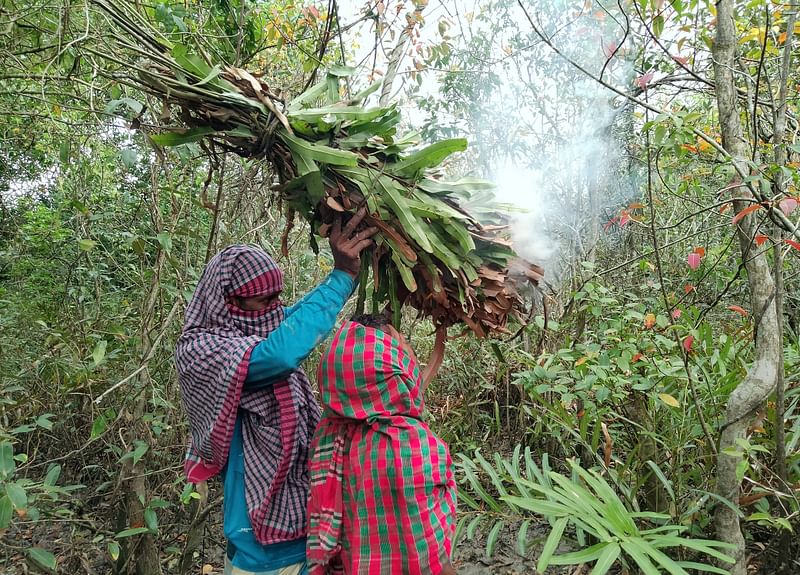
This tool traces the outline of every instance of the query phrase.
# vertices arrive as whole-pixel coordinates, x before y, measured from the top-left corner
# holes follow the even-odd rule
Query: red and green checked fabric
[[[360,575],[438,574],[449,561],[455,528],[456,488],[447,447],[420,418],[424,409],[418,365],[397,340],[382,331],[349,321],[338,331],[320,363],[318,377],[324,412],[311,444],[310,470],[311,482],[307,552],[309,575],[340,573]]]

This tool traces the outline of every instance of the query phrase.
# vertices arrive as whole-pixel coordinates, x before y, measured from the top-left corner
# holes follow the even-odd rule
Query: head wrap
[[[184,330],[177,344],[176,359],[183,404],[190,423],[191,438],[184,469],[190,482],[200,482],[218,474],[226,464],[237,415],[241,414],[245,472],[245,489],[247,506],[257,541],[265,544],[296,539],[305,534],[308,480],[307,453],[309,439],[319,419],[319,411],[305,374],[299,369],[273,385],[252,391],[243,390],[252,349],[283,322],[284,312],[278,296],[267,309],[256,311],[241,310],[230,298],[279,295],[283,287],[282,273],[270,256],[256,246],[234,245],[220,252],[207,264],[186,312]]]
[[[394,337],[380,330],[349,322],[338,331],[319,365],[318,379],[325,412],[312,441],[310,462],[311,482],[307,555],[310,575],[347,572],[354,574],[438,574],[449,561],[455,526],[456,490],[448,448],[420,419],[424,410],[419,372],[416,361]]]

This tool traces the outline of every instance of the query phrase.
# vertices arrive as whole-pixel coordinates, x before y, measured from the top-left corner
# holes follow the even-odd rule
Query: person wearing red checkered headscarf
[[[433,355],[422,370],[411,346],[384,316],[367,315],[355,318],[341,327],[323,354],[316,374],[324,413],[311,442],[309,467],[311,478],[307,556],[309,575],[455,575],[451,554],[456,525],[456,487],[449,450],[424,421],[423,387],[433,379],[442,359],[445,332],[439,329]]]

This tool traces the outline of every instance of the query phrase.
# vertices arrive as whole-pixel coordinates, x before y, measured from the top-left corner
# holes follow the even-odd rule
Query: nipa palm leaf
[[[365,205],[369,213],[363,225],[379,228],[375,249],[363,261],[361,283],[365,287],[371,274],[373,310],[388,302],[397,315],[402,304],[411,305],[440,327],[462,322],[480,336],[505,331],[509,316],[523,317],[523,300],[517,288],[527,280],[535,284],[542,278],[542,269],[516,257],[502,224],[485,225],[460,205],[483,194],[492,186],[479,180],[441,181],[430,171],[451,154],[466,149],[465,139],[444,140],[407,154],[417,141],[411,137],[397,138],[399,112],[394,105],[368,108],[362,105],[377,84],[345,101],[340,100],[340,79],[348,72],[336,69],[324,81],[288,102],[269,88],[268,83],[243,69],[212,62],[182,45],[169,42],[132,4],[103,0],[93,0],[109,18],[119,33],[120,53],[133,56],[127,81],[164,103],[161,117],[180,118],[165,130],[149,135],[154,144],[171,146],[206,140],[240,156],[268,160],[281,182],[279,192],[291,220],[297,214],[309,221],[315,234],[325,237],[337,212],[346,218]]]

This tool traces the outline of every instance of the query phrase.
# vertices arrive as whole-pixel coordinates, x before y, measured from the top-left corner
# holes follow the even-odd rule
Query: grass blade
[[[591,562],[597,560],[602,554],[604,550],[611,543],[607,542],[602,542],[578,551],[553,556],[549,562],[552,565],[572,565]]]
[[[655,535],[652,540],[652,546],[656,549],[683,546],[729,563],[735,563],[734,559],[718,550],[714,547],[727,548],[731,548],[731,545],[723,542],[708,540],[691,539],[664,535]]]
[[[689,575],[688,572],[670,557],[649,544],[644,540],[637,538],[632,538],[631,542],[639,547],[642,551],[650,556],[656,563],[660,567],[667,570],[672,575]]]
[[[677,563],[687,569],[692,569],[698,571],[713,573],[720,575],[730,575],[730,571],[725,569],[695,562],[686,561],[682,561]]]
[[[504,526],[504,521],[499,519],[492,528],[487,537],[486,550],[486,556],[491,558],[494,553],[495,548],[499,535],[501,531]]]
[[[522,557],[526,557],[527,545],[527,533],[531,522],[532,521],[528,519],[523,522],[518,532],[517,537],[517,543],[516,550],[517,554]]]
[[[467,516],[463,516],[458,520],[455,531],[453,539],[452,547],[455,548],[457,547],[463,534],[464,529],[468,518]]]
[[[480,515],[477,515],[469,524],[467,528],[467,536],[468,540],[472,540],[474,538],[475,532],[480,522],[484,518]]]
[[[674,491],[673,491],[671,483],[666,477],[660,468],[656,463],[649,459],[646,463],[652,470],[656,476],[662,484],[673,502],[675,499]]]
[[[604,575],[613,566],[620,554],[621,548],[617,543],[613,542],[606,546],[598,558],[590,574],[591,575]]]
[[[544,573],[548,566],[552,557],[558,546],[569,519],[568,517],[564,517],[556,521],[544,545],[536,567],[537,571]]]
[[[635,545],[629,540],[621,542],[622,547],[627,554],[634,560],[645,575],[661,575],[659,571],[652,563],[646,554],[644,553]]]

